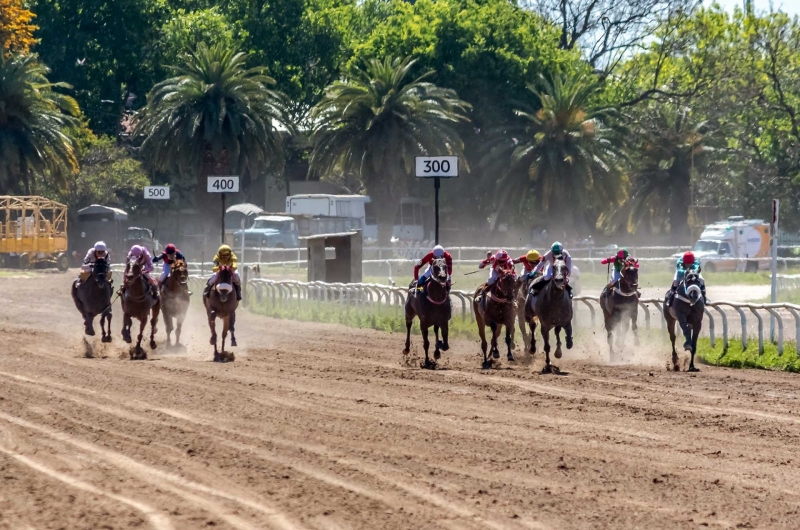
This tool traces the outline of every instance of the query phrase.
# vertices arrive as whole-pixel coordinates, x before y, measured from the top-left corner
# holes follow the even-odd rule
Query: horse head
[[[627,286],[633,290],[636,290],[638,286],[638,271],[639,267],[638,260],[629,257],[625,262],[621,271],[621,278]]]
[[[501,272],[500,277],[495,284],[495,288],[500,297],[510,302],[514,299],[517,289],[517,283],[514,271],[512,270],[505,270]]]
[[[97,259],[92,267],[92,273],[95,282],[98,288],[103,288],[106,284],[108,272],[108,262],[104,259]]]
[[[228,266],[221,266],[218,271],[216,284],[214,288],[218,295],[221,302],[226,303],[233,289],[233,269]]]
[[[565,260],[559,255],[554,261],[552,268],[552,283],[555,289],[559,290],[563,290],[566,284],[567,272],[567,268]]]
[[[180,285],[187,285],[189,277],[188,272],[188,268],[185,260],[180,259],[176,259],[171,268],[170,272],[170,276],[176,279]]]
[[[686,296],[690,301],[692,306],[700,300],[702,295],[700,275],[696,270],[689,270],[685,272],[682,284],[683,284],[683,289]]]
[[[447,266],[445,258],[434,258],[431,264],[431,274],[430,278],[436,282],[443,286],[446,285],[448,275],[447,272]]]

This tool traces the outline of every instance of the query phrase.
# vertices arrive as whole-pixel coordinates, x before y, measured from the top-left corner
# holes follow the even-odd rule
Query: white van
[[[306,195],[293,195],[286,198],[286,213],[318,216],[339,217],[357,218],[362,220],[362,225],[365,217],[365,204],[369,201],[369,197],[360,195],[304,194]]]

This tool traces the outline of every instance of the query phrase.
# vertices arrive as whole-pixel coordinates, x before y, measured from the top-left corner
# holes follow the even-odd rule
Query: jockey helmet
[[[176,253],[176,249],[175,245],[170,243],[166,245],[165,249],[165,253],[169,255],[172,255]]]
[[[143,247],[142,247],[138,245],[133,245],[135,246],[132,246],[129,252],[130,257],[139,258],[143,255]]]
[[[685,265],[693,265],[695,262],[695,257],[693,253],[689,251],[689,252],[684,253],[682,259],[682,263]]]
[[[219,247],[218,251],[218,255],[221,256],[229,256],[232,252],[231,247],[225,244]]]
[[[527,252],[526,258],[528,262],[538,262],[540,259],[540,255],[538,251],[533,249],[532,249]]]
[[[509,257],[508,253],[504,250],[501,249],[496,253],[495,258],[497,262],[504,262],[508,261]]]
[[[433,249],[433,256],[439,258],[444,256],[445,252],[444,248],[440,245],[436,245]]]
[[[94,248],[95,252],[106,252],[107,248],[106,244],[102,241],[97,241],[99,242],[95,243]]]
[[[555,254],[560,254],[563,250],[563,245],[559,242],[557,241],[553,243],[551,247],[551,251]]]
[[[626,259],[629,255],[629,253],[626,248],[621,248],[617,253],[617,257],[620,259]]]

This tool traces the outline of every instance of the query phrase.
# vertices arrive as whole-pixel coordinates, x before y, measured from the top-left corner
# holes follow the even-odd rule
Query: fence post
[[[784,342],[784,328],[782,319],[778,312],[774,308],[770,307],[764,307],[777,321],[778,325],[778,344],[777,342],[779,356],[783,356]]]
[[[710,312],[707,307],[704,307],[704,311],[708,318],[709,322],[709,326],[710,344],[712,349],[715,348],[715,324],[713,316]]]
[[[719,314],[722,321],[723,331],[722,329],[723,341],[723,353],[727,352],[729,344],[728,335],[728,327],[727,316],[724,311],[715,304],[710,306],[714,308]]]
[[[758,324],[758,333],[759,353],[760,355],[764,353],[764,349],[763,336],[764,332],[763,327],[763,319],[754,306],[749,305],[747,306],[750,310],[755,316],[757,320]]]

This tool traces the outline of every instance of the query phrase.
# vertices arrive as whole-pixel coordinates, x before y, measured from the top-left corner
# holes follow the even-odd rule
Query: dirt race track
[[[481,373],[474,342],[454,342],[444,369],[434,372],[401,366],[402,336],[333,326],[278,321],[242,314],[238,324],[239,358],[229,365],[212,364],[207,332],[195,306],[187,350],[175,353],[159,349],[150,361],[131,362],[119,337],[121,310],[115,305],[114,343],[105,347],[93,340],[95,358],[86,358],[80,319],[68,294],[69,276],[50,274],[29,278],[0,278],[0,528],[128,529],[271,528],[365,529],[724,528],[800,528],[800,456],[800,377],[788,374],[708,368],[696,375],[668,373],[660,361],[654,366],[598,366],[566,356],[560,363],[567,376],[539,376],[540,362]],[[665,344],[655,356],[667,357]]]

